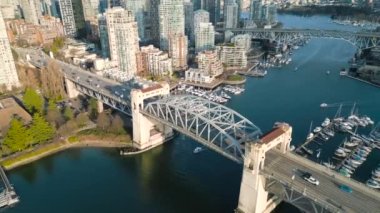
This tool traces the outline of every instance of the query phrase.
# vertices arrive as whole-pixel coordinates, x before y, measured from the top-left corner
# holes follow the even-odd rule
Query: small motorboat
[[[196,147],[193,152],[195,154],[199,153],[199,152],[203,151],[203,148],[201,147]]]
[[[346,152],[345,152],[341,149],[337,149],[334,154],[339,157],[346,157],[347,156]]]
[[[354,147],[358,145],[360,143],[356,141],[346,141],[342,144],[344,144],[344,146],[350,147]]]
[[[328,104],[326,103],[321,103],[320,106],[322,108],[324,108],[328,106]]]
[[[323,129],[321,127],[317,127],[313,130],[314,133],[318,133]]]
[[[306,139],[309,140],[311,140],[314,136],[314,134],[313,133],[309,133]]]

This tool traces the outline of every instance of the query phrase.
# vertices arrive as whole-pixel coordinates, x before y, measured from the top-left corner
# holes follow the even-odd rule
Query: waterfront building
[[[198,53],[197,58],[198,68],[206,75],[208,75],[214,77],[220,76],[223,72],[223,65],[221,61],[219,60],[218,56],[218,52],[215,50],[211,51],[203,51]]]
[[[173,70],[183,70],[187,68],[187,64],[188,46],[188,40],[187,36],[182,33],[178,34],[174,34],[170,35],[169,40],[169,57],[172,58]]]
[[[111,60],[117,62],[119,67],[120,71],[125,73],[126,78],[129,79],[133,78],[137,72],[137,66],[136,55],[139,50],[139,46],[137,24],[133,15],[132,11],[127,10],[120,7],[114,7],[106,11],[106,18],[108,35],[110,54]]]
[[[239,34],[241,35],[237,35],[232,38],[231,41],[235,46],[239,46],[244,48],[246,51],[250,50],[251,46],[251,36],[248,34]]]
[[[194,34],[193,36],[194,28],[194,10],[193,3],[189,0],[185,0],[184,4],[185,22],[185,35],[188,36],[189,39],[191,44],[195,43],[194,42]]]
[[[106,16],[105,14],[99,14],[98,17],[99,35],[101,49],[101,53],[102,57],[107,58],[111,57],[110,56],[109,44],[108,33],[107,25]]]
[[[8,90],[12,89],[12,87],[19,87],[20,85],[17,72],[16,69],[13,56],[11,50],[10,43],[8,39],[6,27],[2,15],[1,10],[0,12],[0,64],[1,62],[0,71],[0,85],[5,85]]]
[[[195,29],[195,51],[198,52],[205,50],[209,50],[214,48],[215,42],[215,36],[214,25],[213,27],[212,23],[207,23],[201,22]]]
[[[146,1],[142,0],[124,0],[122,4],[124,5],[122,6],[128,10],[132,11],[135,17],[138,27],[138,33],[140,40],[145,41],[149,39],[144,36],[146,36],[145,31],[145,25],[144,27],[145,21],[145,13],[146,15],[145,8],[146,7],[145,5]]]
[[[39,19],[41,18],[42,14],[41,8],[41,4],[40,0],[21,0],[20,3],[21,8],[22,10],[23,18],[24,18],[26,22],[34,24],[39,24]]]
[[[236,46],[232,44],[233,45],[222,45],[216,46],[216,48],[218,52],[218,57],[219,59],[227,69],[237,69],[246,68],[247,64],[247,60],[246,51],[244,47]]]
[[[73,6],[71,0],[58,0],[59,4],[59,8],[61,19],[63,24],[64,30],[66,36],[74,37],[77,35],[77,31],[76,22],[75,22]]]
[[[159,6],[159,15],[160,37],[160,48],[163,50],[169,50],[169,38],[175,34],[183,36],[185,35],[184,28],[185,30],[184,9],[183,0],[161,0]],[[173,64],[177,64],[174,61],[176,60],[173,56]],[[187,44],[187,37],[186,42]]]
[[[208,75],[204,73],[201,69],[191,68],[185,71],[185,81],[202,84],[204,84],[210,83],[214,80],[213,76]]]
[[[152,75],[155,76],[160,76],[169,75],[169,77],[172,73],[172,60],[173,59],[169,58],[168,53],[166,53],[157,48],[156,48],[152,45],[148,45],[150,46],[145,46],[141,47],[140,51],[141,57],[141,68],[143,72],[147,72]]]
[[[224,10],[224,27],[227,28],[236,28],[238,25],[238,5],[235,0],[227,0],[225,1]]]

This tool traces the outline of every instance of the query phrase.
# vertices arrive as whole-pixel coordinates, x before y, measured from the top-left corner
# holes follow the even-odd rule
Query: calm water
[[[191,153],[198,144],[183,136],[179,136],[173,141],[141,155],[130,157],[120,157],[116,150],[90,149],[70,150],[44,159],[29,165],[10,171],[9,176],[21,198],[21,202],[16,207],[5,210],[12,213],[89,212],[163,212],[232,212],[237,205],[242,167],[210,151],[205,151],[195,155]],[[321,39],[314,39],[294,53],[292,63],[284,68],[271,70],[264,79],[248,79],[245,93],[235,97],[228,105],[250,119],[264,131],[270,130],[275,121],[285,121],[294,126],[293,143],[298,144],[302,142],[308,131],[311,120],[319,125],[326,116],[334,116],[336,108],[323,109],[319,107],[320,103],[357,102],[361,113],[369,115],[376,121],[380,121],[380,89],[349,79],[339,77],[339,70],[346,65],[348,60],[356,51],[351,45],[341,40]],[[298,27],[336,29],[344,27],[330,23],[328,17],[318,16],[304,18],[286,15],[279,17],[287,27]],[[356,178],[363,180],[368,179],[369,172],[380,160],[380,152],[373,152],[366,163],[362,165]],[[327,159],[344,135],[339,135],[322,150],[321,158]],[[278,212],[290,212],[289,207],[279,208]],[[356,30],[352,26],[343,29]],[[327,70],[331,71],[331,75],[326,75]],[[349,107],[343,110],[348,113]]]

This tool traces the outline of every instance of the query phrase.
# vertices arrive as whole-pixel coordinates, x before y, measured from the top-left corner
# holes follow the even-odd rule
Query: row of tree
[[[39,113],[34,113],[32,123],[29,125],[24,125],[23,121],[19,119],[15,118],[11,121],[10,127],[7,132],[3,141],[2,149],[13,153],[19,151],[23,150],[36,144],[42,143],[47,141],[54,137],[55,133],[54,127],[49,124]]]

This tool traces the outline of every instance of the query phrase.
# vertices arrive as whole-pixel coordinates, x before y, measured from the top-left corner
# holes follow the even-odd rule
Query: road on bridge
[[[59,65],[65,76],[65,77],[82,85],[104,94],[105,95],[119,98],[129,102],[129,99],[131,88],[118,82],[90,72],[84,70],[79,67],[60,61],[61,60],[52,59],[41,51],[17,48],[17,52],[22,53],[26,59],[25,55],[28,54],[30,58],[30,62],[34,65],[38,65],[39,67],[43,67],[47,66],[49,61],[55,61]]]
[[[380,192],[371,189],[362,184],[342,176],[335,172],[330,170],[323,166],[310,161],[304,158],[291,153],[283,154],[277,151],[269,151],[266,155],[266,159],[264,173],[289,184],[295,188],[304,189],[306,194],[318,199],[339,207],[341,206],[345,212],[380,212]],[[319,186],[315,186],[301,178],[304,172],[309,172],[320,182]],[[354,192],[348,193],[339,189],[339,186],[344,184],[352,188]],[[293,174],[295,178],[292,180]]]

